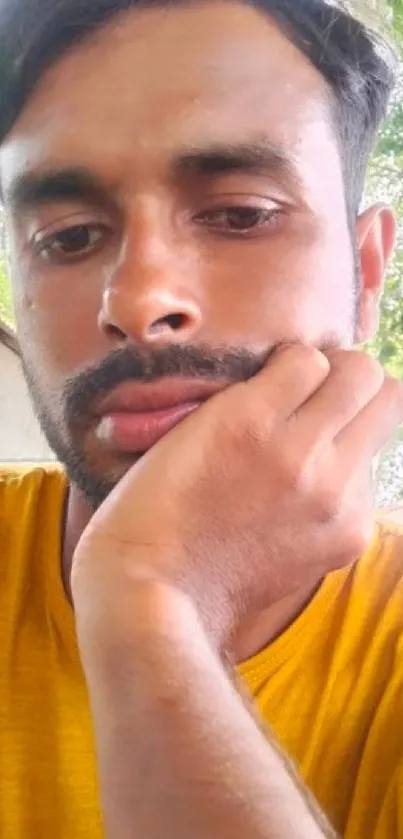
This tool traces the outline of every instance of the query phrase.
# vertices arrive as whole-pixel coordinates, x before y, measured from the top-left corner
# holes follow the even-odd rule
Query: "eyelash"
[[[232,206],[225,206],[206,211],[200,214],[196,218],[196,222],[202,226],[207,226],[214,216],[219,222],[210,226],[224,236],[243,238],[241,237],[255,236],[275,226],[279,220],[282,212],[278,206],[269,208],[250,205],[236,205]],[[231,215],[240,217],[249,213],[252,217],[251,222],[254,216],[257,223],[238,228],[231,229],[230,226],[225,230],[225,216],[229,220]],[[263,217],[263,221],[259,221],[259,217]]]
[[[42,238],[34,244],[35,254],[40,257],[51,258],[55,261],[68,262],[78,261],[99,250],[110,232],[109,228],[105,225],[98,223],[87,223],[78,223],[64,227]],[[92,233],[96,233],[100,236],[93,245],[89,245],[67,255],[60,249],[59,254],[57,254],[57,240],[65,236],[74,235],[80,235],[80,232],[85,232],[90,238]]]
[[[269,208],[250,205],[234,205],[232,206],[219,206],[211,210],[206,210],[194,217],[193,221],[199,226],[211,229],[215,233],[228,238],[250,238],[261,235],[278,224],[282,211],[278,206]],[[63,228],[43,237],[34,244],[36,255],[60,263],[77,262],[86,258],[100,250],[111,232],[107,226],[99,223],[78,223]],[[91,241],[91,234],[95,234],[96,241],[69,253],[57,248],[58,240],[72,236],[74,246],[74,236],[79,237],[83,232]],[[231,229],[230,219],[236,226]],[[242,226],[242,215],[246,225]],[[241,221],[241,225],[237,227],[237,221]],[[248,214],[250,223],[247,223]]]

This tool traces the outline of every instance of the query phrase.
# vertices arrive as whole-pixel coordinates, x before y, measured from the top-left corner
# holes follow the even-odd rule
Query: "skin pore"
[[[18,331],[29,385],[40,419],[57,453],[70,469],[71,485],[64,542],[63,575],[68,590],[73,551],[95,507],[137,458],[121,454],[97,435],[92,404],[78,416],[74,407],[97,380],[106,392],[120,382],[120,359],[125,359],[124,370],[136,369],[139,383],[153,364],[156,379],[168,351],[175,374],[205,378],[205,359],[225,386],[264,362],[272,348],[284,342],[346,347],[369,338],[376,328],[378,303],[384,268],[393,244],[394,226],[390,212],[381,206],[370,209],[357,220],[356,241],[360,256],[360,300],[357,308],[354,279],[355,256],[349,228],[339,150],[331,120],[329,94],[322,76],[265,15],[239,3],[216,2],[129,11],[48,69],[0,151],[0,169],[10,243]],[[262,615],[258,625],[241,632],[235,655],[241,659],[262,647],[294,618],[313,593],[310,585]],[[95,378],[96,372],[113,357],[106,376]]]

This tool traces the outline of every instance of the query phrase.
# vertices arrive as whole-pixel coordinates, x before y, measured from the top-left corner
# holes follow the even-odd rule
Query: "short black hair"
[[[393,52],[385,40],[351,14],[342,0],[244,0],[249,4],[271,16],[290,39],[321,73],[327,82],[332,104],[332,114],[339,144],[346,188],[346,200],[350,218],[355,218],[361,202],[367,166],[379,127],[385,115],[395,79],[395,62]],[[116,15],[133,8],[153,5],[196,1],[192,0],[0,0],[0,145],[10,131],[43,73],[66,52],[98,29],[104,26]]]

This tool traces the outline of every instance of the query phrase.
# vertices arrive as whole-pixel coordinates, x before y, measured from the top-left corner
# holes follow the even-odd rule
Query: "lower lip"
[[[103,417],[97,427],[97,437],[118,451],[126,453],[143,453],[153,446],[166,434],[190,414],[199,407],[200,403],[188,403],[168,409],[158,410],[143,413],[137,412],[114,412]]]

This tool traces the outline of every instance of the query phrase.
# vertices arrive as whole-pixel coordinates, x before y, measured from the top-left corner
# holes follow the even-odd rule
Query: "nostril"
[[[168,327],[171,331],[177,331],[181,329],[186,325],[187,318],[184,314],[178,313],[176,314],[167,315],[154,321],[151,326],[149,331],[153,333],[157,333],[164,330]]]
[[[117,326],[111,323],[106,323],[103,327],[105,331],[110,338],[119,340],[120,341],[125,340],[126,336],[124,332]]]
[[[167,317],[166,319],[171,329],[176,330],[180,329],[184,326],[187,319],[185,315],[181,314],[174,314]]]

